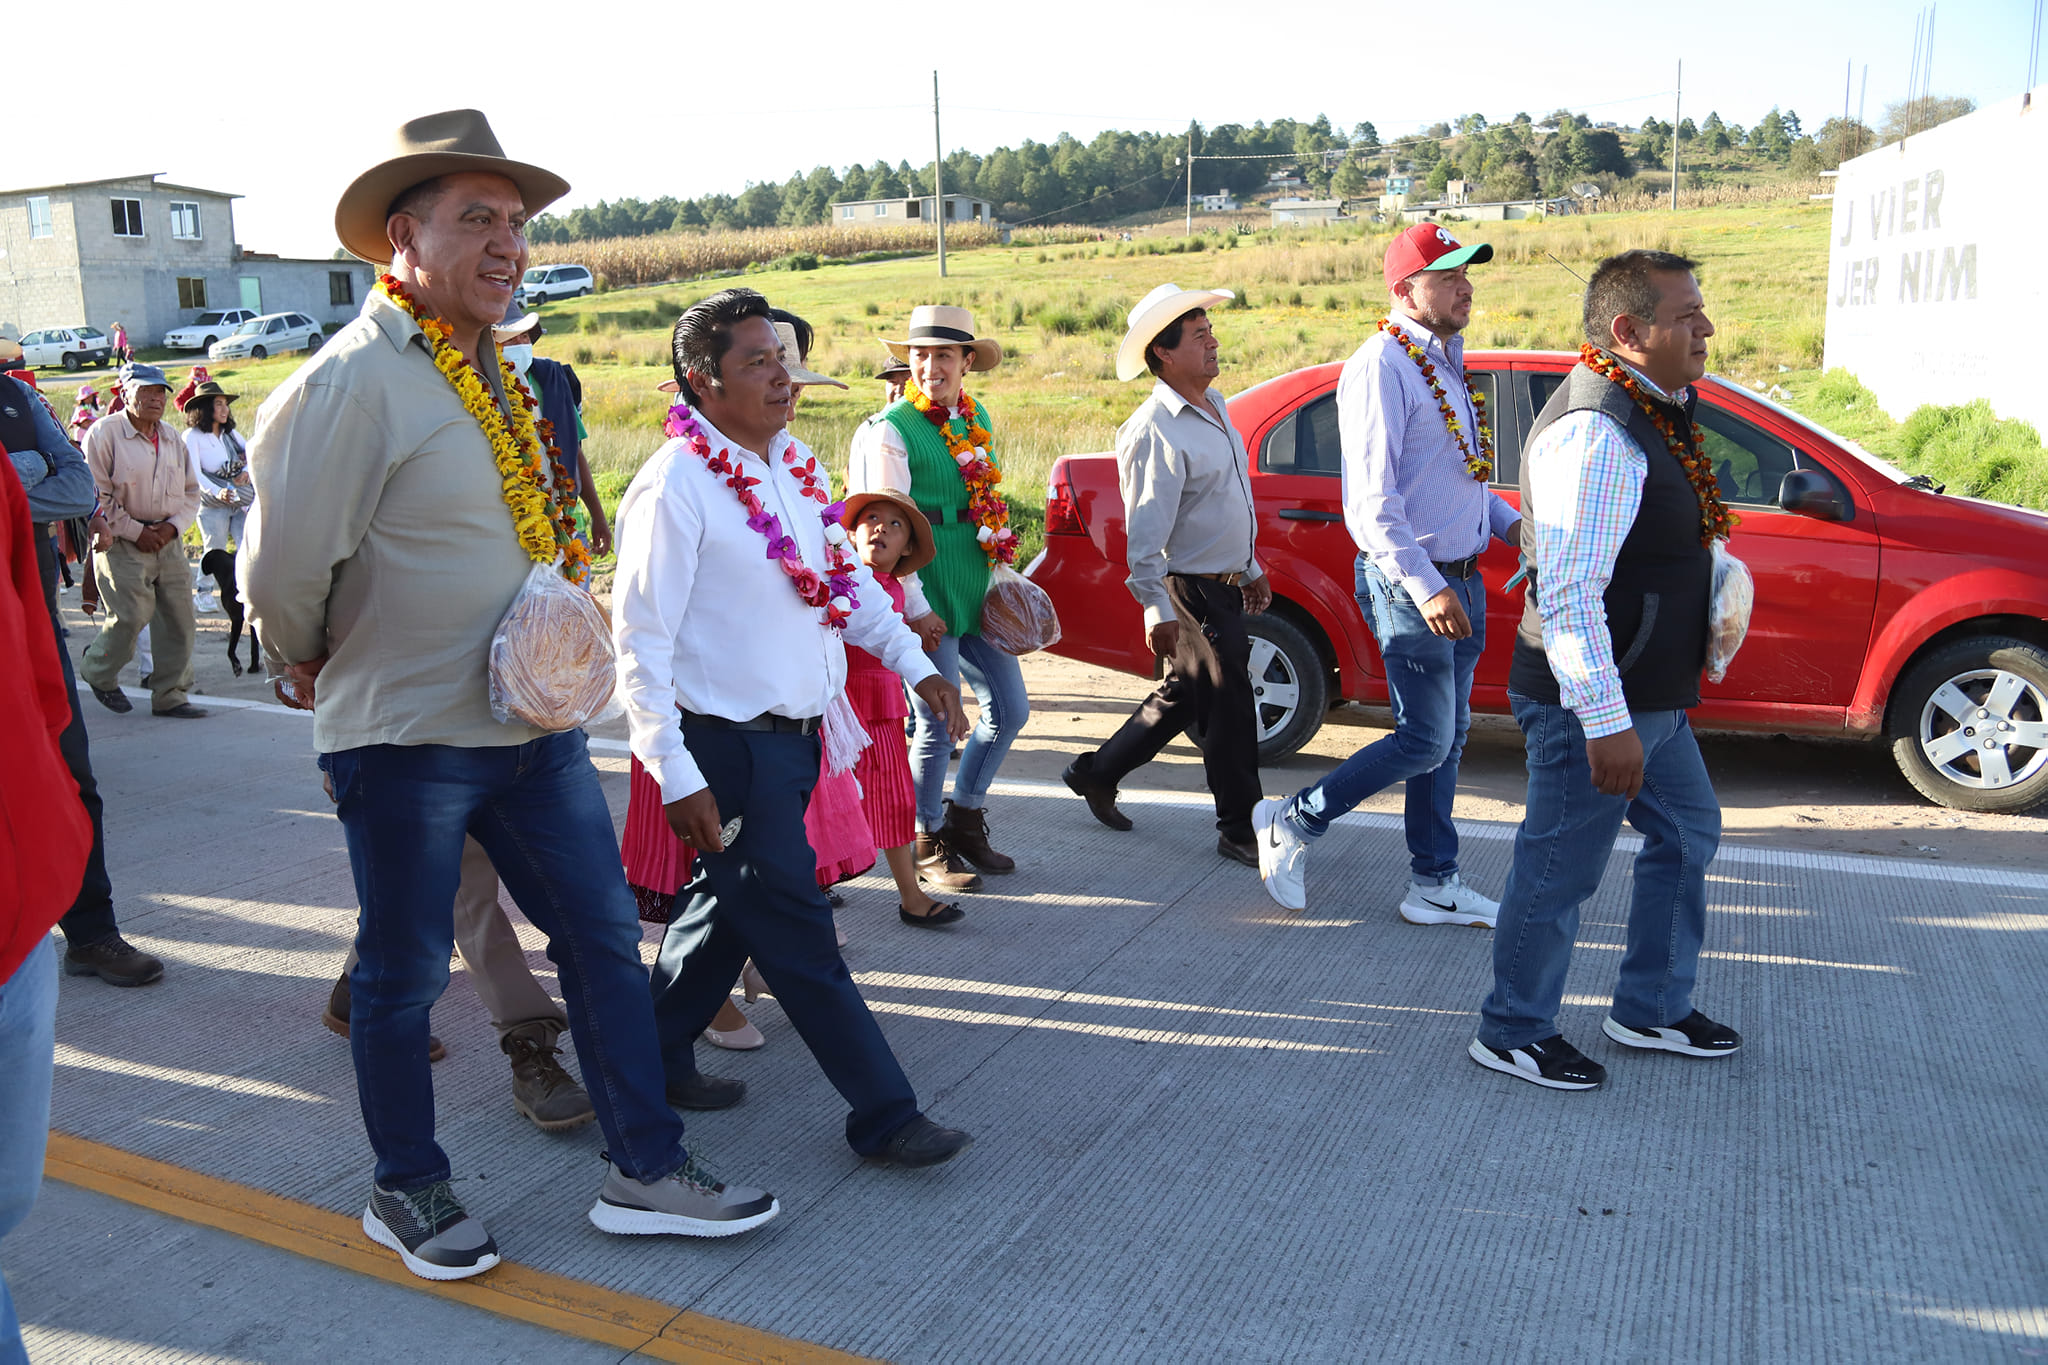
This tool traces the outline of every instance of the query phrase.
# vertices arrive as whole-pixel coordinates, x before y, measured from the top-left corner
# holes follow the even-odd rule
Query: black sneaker
[[[96,975],[109,984],[122,987],[134,987],[154,983],[164,976],[164,965],[158,958],[131,945],[118,932],[111,937],[89,945],[68,947],[64,960],[64,973],[74,976]]]
[[[133,709],[133,704],[119,688],[105,689],[89,685],[90,690],[95,699],[107,709],[118,714],[130,713]]]
[[[1570,1090],[1587,1090],[1599,1087],[1606,1078],[1605,1068],[1587,1058],[1559,1035],[1552,1036],[1514,1049],[1495,1049],[1475,1038],[1468,1049],[1470,1056],[1481,1065],[1547,1088]]]
[[[406,1267],[415,1275],[429,1280],[446,1281],[471,1277],[493,1268],[500,1260],[496,1244],[479,1221],[469,1216],[453,1193],[449,1181],[444,1180],[413,1192],[390,1191],[374,1184],[372,1195],[363,1217],[363,1231],[372,1240],[398,1253]]]
[[[1673,1052],[1687,1056],[1705,1058],[1725,1056],[1739,1050],[1742,1042],[1740,1035],[1730,1027],[1717,1023],[1696,1010],[1673,1025],[1638,1030],[1621,1024],[1609,1016],[1602,1028],[1613,1041],[1635,1048]]]

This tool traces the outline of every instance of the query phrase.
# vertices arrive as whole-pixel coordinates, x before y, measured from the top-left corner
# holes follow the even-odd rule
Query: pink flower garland
[[[679,402],[669,410],[663,429],[671,436],[679,438],[734,490],[748,517],[748,525],[768,541],[767,558],[776,559],[803,601],[824,611],[826,625],[842,632],[852,612],[858,607],[854,575],[856,566],[841,519],[845,503],[832,501],[819,483],[815,455],[797,466],[793,444],[781,457],[799,483],[804,496],[825,505],[819,514],[824,530],[829,568],[823,577],[806,565],[794,538],[784,533],[779,518],[766,510],[752,489],[761,481],[742,472],[725,451],[713,452],[702,428],[687,405]]]

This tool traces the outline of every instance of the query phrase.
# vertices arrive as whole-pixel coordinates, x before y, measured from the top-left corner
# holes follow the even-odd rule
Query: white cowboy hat
[[[830,385],[846,390],[849,386],[843,382],[807,369],[800,362],[798,340],[794,325],[775,321],[774,326],[781,343],[781,357],[791,382],[800,385]],[[679,392],[679,386],[674,378],[670,378],[657,384],[657,391],[670,394]]]
[[[532,216],[569,191],[568,183],[550,171],[506,157],[484,114],[466,108],[425,116],[401,125],[394,138],[393,155],[362,173],[344,191],[336,207],[335,229],[342,245],[356,256],[375,265],[389,264],[393,254],[385,232],[389,206],[402,192],[438,176],[469,171],[489,172],[510,179],[518,188],[526,214]]]
[[[894,356],[907,361],[909,349],[914,346],[959,345],[972,353],[970,369],[977,372],[993,370],[1001,363],[1002,348],[996,340],[975,337],[971,314],[968,309],[949,305],[920,305],[913,310],[907,337],[902,341],[883,339],[883,343]]]
[[[1183,290],[1169,282],[1156,288],[1144,297],[1128,314],[1128,330],[1117,351],[1116,367],[1119,380],[1128,381],[1148,373],[1145,349],[1168,325],[1189,312],[1210,309],[1219,303],[1236,299],[1234,292],[1227,290]]]

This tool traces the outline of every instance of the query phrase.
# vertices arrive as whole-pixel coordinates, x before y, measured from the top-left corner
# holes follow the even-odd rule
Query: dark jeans
[[[453,913],[466,833],[482,845],[522,913],[548,936],[548,957],[556,964],[582,1074],[612,1159],[627,1175],[646,1182],[667,1175],[683,1163],[683,1124],[666,1103],[652,1015],[647,999],[634,900],[624,880],[610,813],[580,730],[515,745],[482,747],[375,745],[327,755],[360,903],[357,964],[351,973],[350,1037],[365,1125],[376,1156],[376,1181],[388,1189],[417,1189],[450,1176],[448,1159],[435,1140],[434,1097],[427,1055],[429,1011],[448,983]]]
[[[1460,761],[1470,721],[1470,690],[1485,638],[1485,589],[1479,574],[1447,581],[1471,621],[1472,635],[1456,641],[1433,634],[1407,590],[1394,582],[1362,555],[1356,567],[1357,599],[1381,649],[1395,722],[1395,733],[1357,752],[1319,782],[1302,790],[1290,802],[1285,814],[1302,834],[1319,838],[1334,820],[1392,783],[1405,780],[1405,829],[1414,877],[1425,884],[1442,882],[1458,870],[1458,838],[1452,818]]]
[[[817,736],[697,727],[687,729],[688,749],[704,774],[723,821],[744,817],[741,832],[723,853],[697,854],[691,880],[680,892],[651,977],[654,1006],[668,1077],[679,1082],[695,1076],[694,1042],[714,1018],[749,956],[829,1080],[852,1107],[845,1126],[848,1143],[861,1155],[873,1155],[902,1126],[919,1116],[915,1094],[839,953],[830,907],[819,889],[803,816],[821,764]]]
[[[1212,580],[1169,573],[1165,581],[1180,627],[1178,643],[1161,683],[1115,734],[1077,766],[1090,777],[1114,785],[1157,755],[1167,743],[1186,731],[1202,750],[1207,782],[1214,798],[1219,832],[1238,843],[1252,840],[1251,811],[1262,795],[1258,774],[1258,729],[1249,667],[1250,641],[1245,629],[1242,589]]]
[[[60,736],[60,751],[78,787],[80,800],[91,822],[93,838],[81,888],[73,905],[59,923],[69,945],[83,948],[118,934],[110,878],[105,865],[103,804],[92,769],[87,735],[74,669],[65,640],[57,600],[57,556],[52,538],[36,535],[38,566],[63,667],[71,718]]]
[[[1524,814],[1494,936],[1494,985],[1482,1008],[1481,1042],[1506,1050],[1552,1036],[1583,903],[1598,890],[1624,817],[1643,837],[1634,861],[1626,938],[1610,1015],[1620,1024],[1638,1030],[1668,1026],[1689,1015],[1705,922],[1705,872],[1718,847],[1722,811],[1684,711],[1638,712],[1630,716],[1644,751],[1644,779],[1637,798],[1602,794],[1593,787],[1583,727],[1570,710],[1510,693],[1514,715],[1525,734],[1529,783]]]

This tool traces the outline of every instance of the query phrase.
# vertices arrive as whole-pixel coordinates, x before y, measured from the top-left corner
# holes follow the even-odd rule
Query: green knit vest
[[[979,526],[971,521],[954,520],[968,507],[968,492],[940,431],[905,398],[887,408],[879,417],[894,426],[905,442],[911,479],[910,496],[932,522],[936,555],[932,564],[919,571],[919,580],[929,601],[952,635],[979,635],[983,602],[990,577],[987,557],[978,539]],[[1000,468],[1000,462],[991,451],[990,459]],[[933,513],[944,512],[944,521]]]

